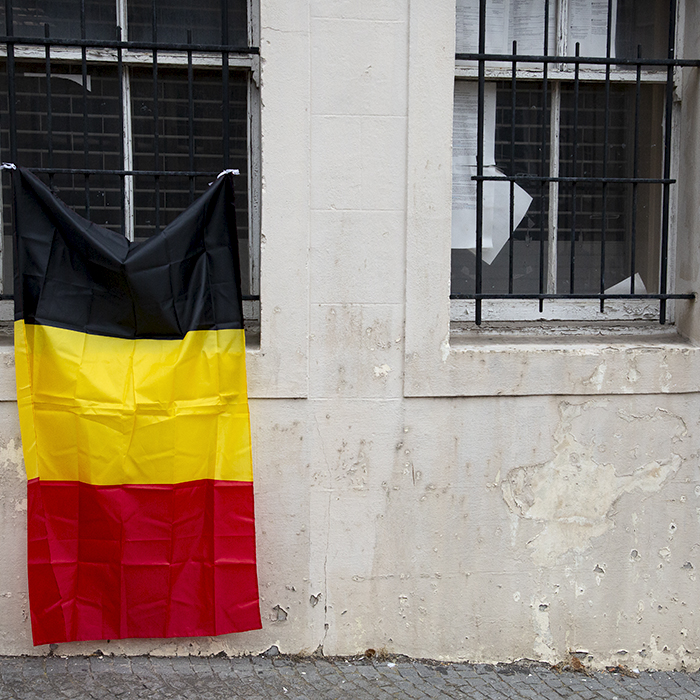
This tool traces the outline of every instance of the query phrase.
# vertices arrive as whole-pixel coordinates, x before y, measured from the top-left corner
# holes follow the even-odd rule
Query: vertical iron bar
[[[8,86],[9,137],[10,159],[11,163],[17,163],[16,118],[15,62],[14,57],[14,45],[11,41],[6,44],[7,58]],[[5,25],[6,36],[10,37],[14,36],[13,27],[12,0],[5,0]],[[10,181],[11,215],[12,221],[16,223],[16,201],[14,185],[15,178],[11,176]],[[4,240],[5,230],[3,212],[0,208],[0,233],[3,237],[0,241],[1,247],[4,251]],[[13,237],[13,250],[16,262],[17,254],[14,248],[15,244]],[[1,204],[2,187],[0,182],[0,206]],[[2,288],[4,293],[5,287],[3,283]]]
[[[123,170],[127,172],[133,171],[133,132],[131,88],[131,76],[129,67],[122,64],[120,83],[120,115],[122,120],[121,147]],[[124,234],[128,241],[133,241],[135,237],[134,218],[134,175],[124,175],[122,203]],[[129,39],[128,20],[128,13],[125,0],[118,0],[117,4],[118,24],[120,30],[118,34],[122,41]],[[119,54],[123,57],[121,50]]]
[[[153,93],[153,113],[154,135],[154,170],[160,171],[159,143],[158,77],[157,47],[157,15],[156,0],[152,1],[152,40],[153,44],[152,57]],[[155,217],[155,234],[159,233],[160,229],[160,180],[157,173],[154,177]]]
[[[117,52],[118,86],[119,86],[119,123],[120,161],[123,169],[124,163],[125,150],[124,145],[124,92],[123,88],[124,76],[123,71],[122,48],[118,45]],[[120,174],[121,206],[121,234],[126,236],[126,218],[127,214],[125,197],[126,195],[125,180],[125,176]],[[121,42],[122,38],[122,28],[117,25],[116,32],[117,41]]]
[[[514,156],[515,146],[516,96],[517,63],[515,57],[517,54],[517,41],[513,40],[512,51],[514,58],[512,62],[511,83],[511,126],[510,149],[510,174],[512,177],[515,173],[515,160]],[[513,294],[513,269],[514,247],[514,191],[515,183],[512,179],[509,184],[510,186],[509,239],[509,261],[508,284],[508,293]]]
[[[636,65],[635,106],[634,136],[633,153],[633,177],[637,179],[639,170],[639,126],[641,95],[641,62]],[[632,203],[630,269],[630,293],[635,294],[636,254],[636,235],[638,192],[638,182],[632,183]],[[641,45],[637,46],[637,58],[641,60]]]
[[[188,131],[189,157],[189,166],[190,172],[194,172],[194,109],[193,76],[192,50],[188,49],[187,53],[188,65]],[[189,175],[189,198],[190,204],[194,201],[195,187],[195,183],[194,176]],[[189,28],[187,31],[187,41],[188,45],[192,45],[192,32]]]
[[[9,136],[10,156],[11,162],[16,164],[17,158],[16,106],[15,70],[14,47],[14,43],[10,42],[7,45],[8,94],[9,122]],[[6,35],[10,37],[14,36],[13,27],[12,0],[5,0],[5,7]]]
[[[88,109],[87,84],[87,49],[84,44],[81,48],[82,90],[83,118],[83,144],[84,166],[85,170],[89,168],[89,151],[88,136],[89,132]],[[90,193],[89,174],[84,174],[85,200],[85,208],[86,218],[90,219]],[[86,40],[86,31],[85,0],[81,0],[80,7],[80,17],[81,39]]]
[[[229,79],[229,52],[225,49],[222,53],[222,89],[223,93],[222,108],[222,114],[224,169],[229,169],[230,153],[230,102]],[[221,0],[222,40],[222,46],[227,47],[229,42],[228,21],[228,0]]]
[[[48,23],[44,23],[44,34],[47,41],[45,48],[46,93],[47,107],[47,130],[48,152],[48,167],[53,169],[53,126],[51,82],[51,69],[50,46],[48,42],[50,38],[50,28]],[[53,190],[54,177],[54,173],[49,173],[49,186]]]
[[[575,276],[575,252],[576,230],[577,188],[577,183],[575,179],[572,183],[572,187],[570,249],[570,284],[569,286],[570,294],[574,294]],[[578,138],[579,108],[579,63],[576,63],[574,77],[574,107],[572,167],[571,175],[575,178],[577,177],[577,160]],[[577,42],[575,48],[575,56],[580,57],[580,43]]]
[[[478,79],[477,130],[477,174],[478,178],[483,177],[484,163],[484,113],[485,91],[485,60],[482,56],[485,52],[486,18],[486,0],[480,0],[479,11],[479,48]],[[477,296],[475,300],[475,325],[481,325],[482,317],[482,301],[479,295],[482,293],[482,265],[483,243],[483,180],[477,179],[476,186],[476,269],[475,290]]]
[[[542,67],[543,71],[542,84],[542,124],[540,170],[540,177],[545,177],[549,174],[545,172],[547,160],[546,153],[548,114],[548,63],[544,62]],[[538,287],[540,295],[544,293],[544,254],[545,248],[544,244],[545,228],[545,182],[543,179],[540,183],[540,230],[539,263],[539,282]],[[543,55],[548,56],[549,1],[544,0],[544,30]],[[539,298],[539,312],[543,313],[544,299]]]
[[[666,294],[668,285],[668,263],[670,196],[670,187],[669,183],[663,183],[662,223],[661,258],[659,290],[659,294]],[[671,164],[673,89],[674,66],[669,65],[667,71],[665,108],[664,159],[663,174],[664,179],[670,179]],[[676,0],[670,0],[670,9],[668,45],[668,59],[675,59]],[[660,299],[660,323],[665,325],[666,317],[667,303],[666,299]]]
[[[601,262],[600,277],[600,293],[603,294],[605,290],[606,239],[607,227],[607,182],[602,182],[602,213],[601,236],[601,253],[600,258]],[[603,172],[603,177],[607,177],[607,172],[609,141],[609,120],[610,98],[610,78],[611,66],[607,62],[605,74],[605,104],[604,127]],[[608,0],[607,23],[606,52],[606,58],[611,58],[612,22],[612,0]],[[601,297],[600,304],[600,313],[604,312],[605,301]]]
[[[555,294],[557,290],[558,263],[559,213],[559,181],[551,180],[548,186],[548,240],[547,281],[546,290],[548,294]],[[561,121],[561,81],[554,81],[550,92],[549,143],[549,175],[553,178],[558,178],[560,173],[560,143]]]

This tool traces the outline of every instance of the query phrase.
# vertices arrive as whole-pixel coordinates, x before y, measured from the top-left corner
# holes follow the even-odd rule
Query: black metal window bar
[[[454,258],[452,299],[474,300],[476,325],[482,324],[482,300],[538,300],[541,314],[545,300],[597,300],[603,313],[607,300],[659,300],[658,320],[663,325],[667,320],[668,299],[695,299],[695,294],[669,293],[669,226],[672,184],[671,169],[674,68],[686,66],[700,66],[700,61],[676,58],[676,0],[668,0],[668,39],[664,57],[643,57],[641,46],[636,46],[636,57],[613,56],[611,35],[613,0],[607,1],[607,36],[605,56],[581,56],[578,42],[573,55],[563,55],[550,51],[550,22],[555,0],[544,0],[543,54],[539,55],[519,55],[517,40],[513,41],[511,54],[487,53],[487,0],[478,0],[478,52],[456,53],[456,62],[477,62],[478,95],[476,173],[472,178],[476,185],[476,231],[472,278],[474,291],[455,292]],[[507,292],[484,289],[484,182],[505,180],[510,186],[510,238],[504,253],[507,257]],[[535,241],[537,274],[536,291],[521,293],[514,290],[514,229],[514,187],[517,182],[539,195],[539,241]],[[661,187],[659,250],[657,291],[641,293],[635,291],[638,202],[642,188]],[[640,117],[645,90],[642,74],[643,69],[665,70],[662,112],[658,127],[662,134],[663,151],[660,177],[641,177],[639,168],[640,134],[645,125]],[[547,286],[547,232],[545,223],[550,183],[567,188],[568,200],[569,229],[566,292],[552,292]],[[549,142],[546,134],[552,82],[548,74],[549,68],[569,65],[573,70],[567,84],[569,132],[569,173],[552,175],[548,168]],[[585,139],[584,120],[586,83],[579,74],[584,66],[597,66],[606,71],[599,95],[603,101],[604,124],[596,126],[603,135],[601,163],[602,173],[595,175],[577,175]],[[607,274],[612,265],[606,249],[611,245],[610,203],[624,188],[631,203],[630,222],[630,253],[626,270],[629,275],[629,293],[606,293]],[[611,72],[614,67],[636,72],[636,78],[625,83],[633,114],[633,172],[627,176],[614,172],[610,138],[617,94]],[[584,194],[590,196],[593,189],[602,211],[598,230],[597,275],[593,290],[578,292],[577,244],[581,249],[577,227],[577,209]],[[505,117],[500,120],[500,139],[509,142],[501,157],[510,172],[496,175],[485,174],[484,132],[487,65],[510,65],[510,80],[500,75],[498,86],[498,112]],[[522,110],[537,111],[540,137],[539,156],[532,156],[529,169],[515,162],[518,142],[524,138],[515,133],[524,129],[515,117],[523,98],[527,102]],[[524,80],[518,77],[518,68],[541,69],[541,79]]]
[[[253,45],[246,0],[68,0],[58,3],[47,0],[4,0],[0,15],[4,14],[5,36],[0,37],[0,52],[4,47],[4,74],[0,74],[0,145],[5,159],[38,173],[65,202],[90,219],[138,240],[158,232],[193,201],[221,171],[234,167],[241,172],[235,183],[245,302],[258,301],[256,269],[249,261],[249,201],[256,197],[250,193],[252,139],[255,122],[249,106],[253,60],[260,50]],[[2,299],[12,299],[11,245],[4,244]],[[10,189],[5,182],[2,210],[7,234],[11,222]]]

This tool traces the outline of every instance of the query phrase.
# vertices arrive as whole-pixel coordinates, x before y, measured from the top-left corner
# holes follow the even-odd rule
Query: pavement
[[[153,700],[180,698],[203,700],[266,700],[279,698],[300,700],[343,699],[363,700],[397,698],[417,699],[454,698],[481,700],[535,699],[620,700],[671,698],[700,699],[700,672],[636,672],[621,666],[609,671],[589,671],[578,662],[553,668],[547,665],[531,663],[489,665],[461,663],[445,663],[397,657],[330,658],[321,656],[290,657],[277,654],[272,647],[273,655],[231,658],[221,657],[129,657],[107,656],[75,657],[0,657],[0,699],[13,698],[51,700],[58,698],[146,698]]]

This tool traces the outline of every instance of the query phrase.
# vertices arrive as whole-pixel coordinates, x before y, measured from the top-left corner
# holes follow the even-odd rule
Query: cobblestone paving
[[[452,664],[398,658],[391,661],[372,659],[335,659],[324,657],[292,658],[279,655],[274,657],[213,658],[191,657],[162,658],[152,657],[0,657],[0,700],[12,698],[51,700],[58,698],[146,698],[153,700],[180,698],[203,700],[266,700],[277,697],[293,700],[340,699],[366,700],[396,698],[416,699],[457,698],[480,700],[542,699],[549,700],[652,700],[667,698],[700,699],[700,673],[654,672],[627,675],[616,672],[558,672],[545,665],[508,664],[493,666],[456,663]]]

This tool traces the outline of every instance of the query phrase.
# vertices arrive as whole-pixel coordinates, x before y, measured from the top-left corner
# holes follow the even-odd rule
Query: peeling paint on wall
[[[6,444],[0,444],[0,468],[14,467],[18,478],[23,482],[26,478],[26,473],[24,465],[22,447],[20,439],[11,438]]]
[[[560,407],[560,421],[554,433],[553,459],[543,464],[516,467],[509,471],[501,483],[503,497],[510,510],[518,517],[542,523],[543,528],[528,544],[535,562],[540,565],[553,564],[559,556],[569,551],[582,552],[590,547],[592,539],[603,535],[614,526],[612,507],[622,495],[637,490],[648,493],[659,491],[671,476],[677,472],[683,461],[682,456],[672,450],[662,455],[663,445],[658,445],[659,454],[653,455],[612,449],[596,441],[595,435],[586,437],[586,427],[591,424],[608,424],[614,419],[635,432],[647,430],[638,423],[651,422],[670,436],[670,444],[680,441],[687,432],[683,419],[661,410],[648,415],[634,416],[620,411],[616,414],[608,410],[607,401],[592,401],[579,404],[561,402]],[[605,460],[609,453],[619,459],[616,463]],[[624,429],[615,433],[615,438],[623,439]]]
[[[550,627],[549,608],[549,604],[533,599],[531,603],[533,625],[535,636],[534,645],[534,649],[539,658],[546,662],[553,663],[557,660],[557,653],[554,647],[553,637]]]

